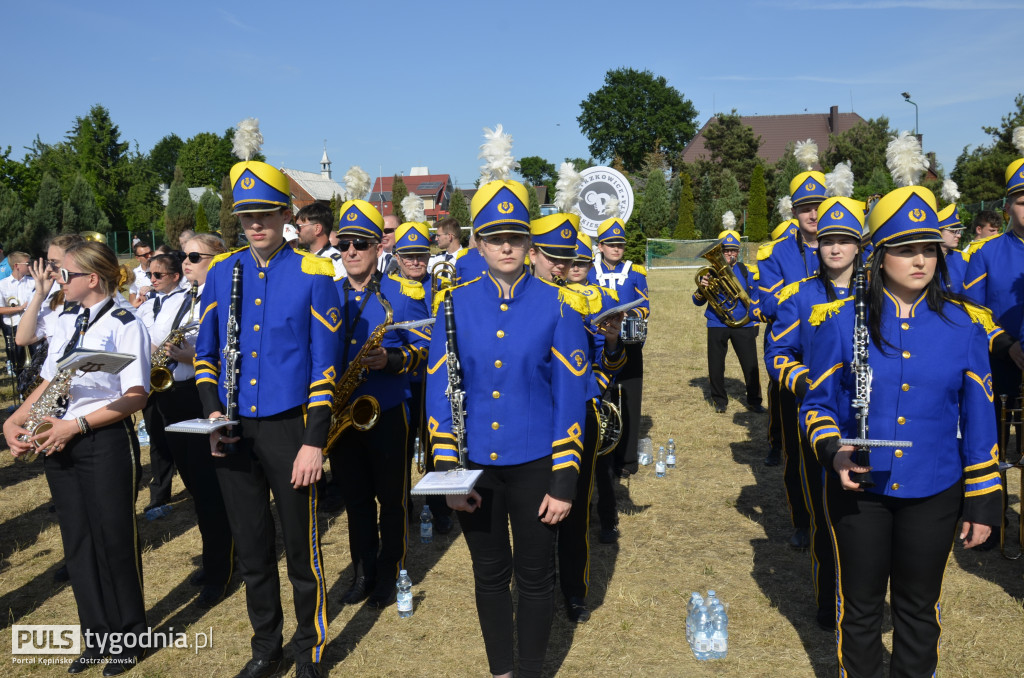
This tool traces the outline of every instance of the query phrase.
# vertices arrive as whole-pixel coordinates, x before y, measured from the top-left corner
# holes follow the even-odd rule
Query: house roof
[[[207,190],[207,187],[191,187],[188,189],[192,202],[198,204],[201,198]],[[170,188],[161,188],[160,192],[160,196],[162,203],[165,207],[168,205]],[[220,196],[219,192],[213,191],[219,198]]]
[[[452,186],[450,174],[429,174],[425,175],[410,175],[401,177],[409,193],[434,199],[434,207],[425,209],[426,216],[436,218],[447,213],[445,209],[447,205],[445,198],[446,193]],[[374,183],[367,201],[377,207],[384,217],[393,213],[392,194],[393,176],[377,177]]]
[[[284,168],[279,168],[293,184],[297,184],[316,201],[330,201],[335,194],[342,196],[345,192],[344,188],[335,181],[322,176],[319,172],[313,172]]]
[[[822,154],[829,147],[829,134],[840,134],[865,121],[858,113],[840,113],[837,106],[833,106],[828,113],[816,113],[785,115],[740,116],[741,123],[752,128],[755,136],[760,136],[762,141],[757,155],[769,165],[776,162],[786,154],[787,144],[813,138]],[[709,125],[717,121],[717,115],[708,121],[684,150],[683,161],[691,163],[702,157],[707,160],[711,157],[704,144],[704,134]]]

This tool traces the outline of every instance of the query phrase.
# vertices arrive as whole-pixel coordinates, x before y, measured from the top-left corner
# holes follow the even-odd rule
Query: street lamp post
[[[910,99],[911,95],[907,92],[900,93],[904,98],[907,103],[914,105],[915,109],[915,127],[914,132],[915,136],[918,135],[919,121],[918,115],[919,111],[917,104]]]

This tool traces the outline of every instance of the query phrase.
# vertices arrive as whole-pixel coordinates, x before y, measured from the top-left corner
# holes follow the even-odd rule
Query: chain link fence
[[[653,239],[647,239],[646,266],[648,270],[657,269],[698,269],[708,265],[708,261],[699,255],[719,241],[715,239],[685,240]],[[757,243],[750,243],[744,235],[741,239],[741,246],[739,260],[746,262],[756,258]]]

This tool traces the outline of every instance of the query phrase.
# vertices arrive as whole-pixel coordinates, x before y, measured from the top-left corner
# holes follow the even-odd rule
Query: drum
[[[626,344],[639,344],[645,342],[647,331],[647,323],[646,319],[639,316],[631,315],[624,318],[620,333],[620,339]]]

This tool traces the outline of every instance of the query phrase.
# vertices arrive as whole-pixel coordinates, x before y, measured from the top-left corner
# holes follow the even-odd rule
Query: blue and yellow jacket
[[[331,260],[297,253],[283,243],[262,268],[248,247],[216,257],[209,271],[201,301],[201,325],[196,344],[195,368],[197,384],[205,414],[225,410],[226,394],[221,366],[221,352],[224,347],[231,292],[233,267],[239,260],[242,264],[242,301],[240,307],[239,343],[241,354],[238,390],[239,416],[262,419],[301,406],[306,411],[306,426],[302,443],[323,448],[330,424],[331,409],[338,371],[336,362],[338,334],[342,324],[339,300],[333,282],[334,270]]]
[[[608,267],[603,260],[595,260],[594,265],[588,273],[588,282],[616,291],[620,304],[629,303],[638,299],[643,299],[643,303],[635,308],[636,313],[645,318],[649,318],[650,308],[647,275],[645,267],[628,261],[619,261],[614,267]]]
[[[456,279],[460,282],[466,282],[480,277],[488,268],[487,264],[477,248],[471,247],[460,250],[455,261],[456,273]]]
[[[945,259],[950,281],[950,291],[956,293],[962,293],[967,269],[967,262],[962,251],[957,250],[951,250],[945,255]]]
[[[470,461],[485,466],[513,466],[547,457],[551,459],[552,473],[549,495],[565,500],[574,497],[582,452],[587,389],[592,382],[587,339],[580,311],[587,310],[579,294],[539,279],[524,271],[512,287],[511,298],[502,299],[499,284],[488,274],[444,292],[452,295],[463,384],[467,395],[467,444]],[[451,409],[444,392],[448,385],[444,304],[439,306],[429,352],[425,402],[431,449],[438,471],[453,468],[458,462],[455,439],[451,432]]]
[[[737,320],[747,313],[750,317],[743,327],[757,327],[761,315],[760,310],[760,295],[754,274],[741,262],[737,262],[732,268],[733,273],[739,282],[744,288],[751,300],[751,305],[749,309],[745,308],[742,303],[737,303],[732,315],[733,320]],[[709,305],[705,310],[706,324],[708,328],[722,328],[727,326],[712,309]],[[692,298],[694,305],[701,306],[707,304],[707,299],[698,291],[693,293]]]
[[[817,248],[808,246],[804,241],[801,232],[790,233],[759,248],[757,256],[758,260],[758,283],[761,301],[761,314],[770,324],[775,318],[775,303],[774,294],[787,285],[817,274],[819,267]]]
[[[587,313],[584,319],[589,349],[588,353],[594,378],[592,382],[596,390],[588,389],[588,398],[600,398],[611,382],[624,366],[627,361],[623,343],[619,342],[616,352],[610,354],[605,351],[606,339],[592,322],[595,317],[608,308],[612,308],[619,304],[617,295],[614,291],[597,285],[578,283],[569,283],[568,288],[581,294],[587,300]]]
[[[971,254],[967,264],[963,293],[978,304],[988,307],[999,324],[1011,334],[1018,333],[1013,339],[1022,340],[1020,333],[1024,319],[1024,239],[1012,230],[987,240]]]
[[[932,496],[963,480],[965,493],[963,519],[990,525],[999,525],[1002,500],[988,348],[991,334],[998,331],[985,308],[951,302],[944,304],[945,319],[928,307],[923,295],[913,306],[909,318],[899,319],[897,302],[887,293],[880,333],[889,344],[884,351],[872,341],[869,348],[869,361],[873,371],[869,420],[871,439],[910,440],[914,446],[904,449],[881,447],[871,449],[870,464],[876,485],[867,491],[892,497],[915,498]],[[831,472],[840,437],[856,437],[858,429],[853,402],[855,379],[852,369],[855,310],[850,298],[817,307],[813,313],[817,326],[808,366],[810,385],[800,409],[801,421],[820,462]]]
[[[769,335],[770,341],[766,344],[764,357],[769,377],[783,388],[795,394],[799,401],[803,398],[808,386],[807,377],[808,369],[806,363],[809,357],[816,327],[810,322],[814,307],[828,302],[825,284],[817,275],[786,285],[775,293],[776,317]],[[832,286],[838,300],[845,299],[850,292],[847,288]]]
[[[411,396],[410,375],[419,365],[425,356],[430,337],[430,326],[411,330],[394,330],[386,332],[381,345],[388,351],[388,363],[383,370],[369,370],[367,380],[357,387],[352,399],[369,394],[378,401],[382,411],[401,405]],[[339,374],[343,374],[352,359],[357,355],[372,331],[385,321],[385,312],[376,295],[368,289],[359,291],[352,289],[346,277],[336,282],[342,309],[341,314],[345,329],[340,332],[342,352],[338,359]],[[421,283],[394,275],[382,277],[377,273],[371,286],[379,283],[381,294],[393,308],[393,323],[420,320],[429,317]]]

